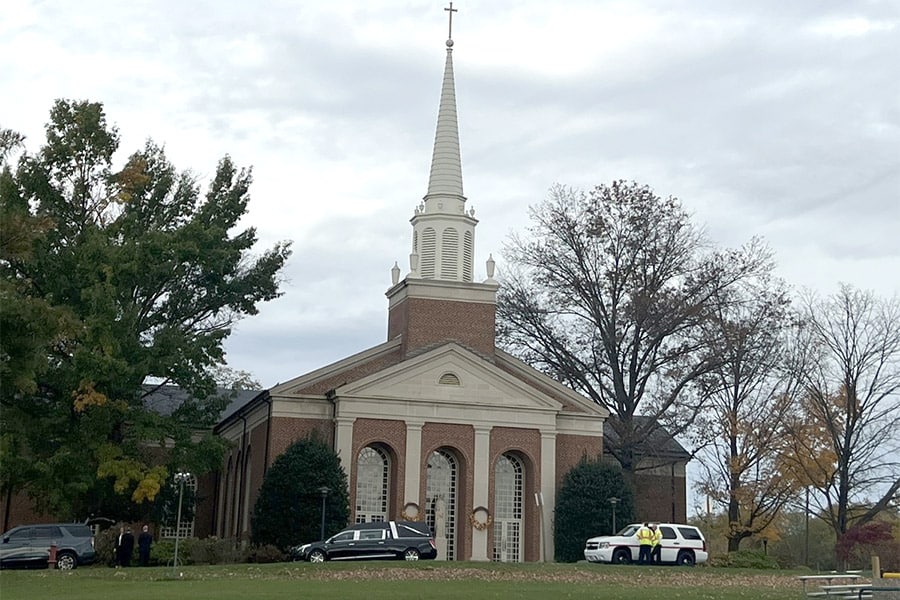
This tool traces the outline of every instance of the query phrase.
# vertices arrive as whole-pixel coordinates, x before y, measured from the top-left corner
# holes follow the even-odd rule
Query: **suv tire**
[[[612,560],[612,564],[631,564],[631,551],[626,548],[619,548],[613,553]]]
[[[326,555],[322,550],[316,549],[311,551],[309,555],[309,563],[324,563],[326,559]]]
[[[696,561],[694,553],[689,551],[683,551],[678,554],[676,561],[677,565],[682,566],[688,566],[692,567],[695,565]]]
[[[70,552],[62,552],[57,555],[57,569],[62,570],[72,570],[76,568],[77,564],[77,559],[75,555]]]

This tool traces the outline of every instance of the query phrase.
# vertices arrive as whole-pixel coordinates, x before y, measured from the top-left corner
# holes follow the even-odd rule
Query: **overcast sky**
[[[556,182],[584,189],[617,179],[635,180],[680,199],[717,244],[734,247],[761,235],[775,251],[781,275],[792,285],[830,294],[841,281],[891,297],[900,286],[900,1],[746,1],[456,0],[453,25],[454,59],[465,194],[476,211],[476,278],[484,278],[484,262],[492,252],[502,275],[504,239],[528,225],[528,207],[541,201]],[[128,1],[4,0],[0,29],[0,126],[26,134],[29,152],[38,149],[54,98],[100,100],[122,137],[119,165],[149,137],[164,146],[175,167],[192,170],[207,182],[222,154],[255,171],[246,225],[258,228],[261,250],[282,239],[295,242],[281,298],[261,306],[260,314],[241,322],[227,344],[229,367],[250,372],[266,388],[385,341],[390,270],[396,260],[407,273],[413,211],[426,190],[447,38],[447,2],[439,0]]]

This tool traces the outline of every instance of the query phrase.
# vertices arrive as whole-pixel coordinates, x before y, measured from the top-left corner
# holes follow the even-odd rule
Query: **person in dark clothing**
[[[143,525],[142,530],[138,537],[137,544],[138,542],[139,560],[140,566],[149,566],[150,552],[153,539],[152,533],[150,534],[148,525]]]
[[[116,564],[120,567],[129,567],[134,548],[135,540],[130,527],[120,529],[120,534],[117,539],[116,546]]]

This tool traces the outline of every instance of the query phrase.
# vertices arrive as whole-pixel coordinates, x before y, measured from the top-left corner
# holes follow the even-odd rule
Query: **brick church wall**
[[[272,417],[268,463],[269,465],[292,444],[297,441],[305,438],[316,432],[320,439],[329,447],[333,447],[333,426],[330,420],[316,419],[307,419],[287,417]]]
[[[556,445],[557,458],[556,465],[556,489],[559,489],[566,474],[584,458],[591,460],[596,460],[600,458],[602,451],[602,437],[598,437],[562,434],[558,434]]]
[[[44,515],[36,511],[31,500],[26,492],[21,492],[13,494],[9,503],[9,513],[8,526],[3,527],[4,532],[7,530],[20,525],[30,524],[51,523],[59,522],[59,519],[52,515]],[[5,516],[7,508],[7,499],[5,493],[0,500],[0,516]]]
[[[656,521],[684,523],[687,517],[686,494],[686,481],[683,475],[644,475],[637,473],[633,479],[636,492],[635,503],[635,514],[638,521]]]
[[[403,351],[405,355],[417,349],[445,341],[456,341],[476,351],[489,356],[494,354],[495,304],[416,298],[407,298],[390,309],[389,315],[388,340],[403,334]]]
[[[349,382],[356,381],[366,376],[380,371],[401,361],[401,352],[399,348],[392,352],[389,352],[340,372],[331,377],[315,382],[306,387],[300,388],[294,393],[314,395],[324,395],[329,391]]]

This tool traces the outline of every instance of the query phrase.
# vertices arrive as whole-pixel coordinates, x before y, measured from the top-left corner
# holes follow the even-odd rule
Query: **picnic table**
[[[804,594],[811,597],[818,596],[824,596],[828,595],[828,591],[813,592],[807,591],[807,586],[808,582],[825,582],[821,587],[831,586],[834,580],[838,579],[842,579],[852,580],[861,578],[860,573],[841,573],[835,572],[812,575],[804,575],[796,577],[803,582],[803,588]]]
[[[866,583],[861,584],[847,584],[825,585],[819,587],[824,591],[826,596],[833,596],[847,598],[859,598],[863,597],[864,592],[871,590],[872,584]]]

